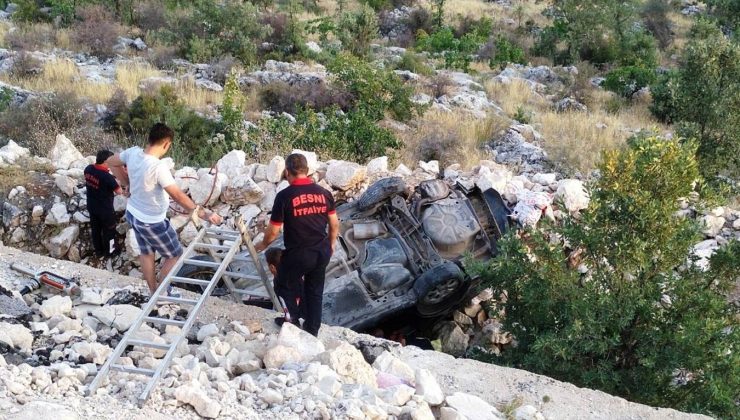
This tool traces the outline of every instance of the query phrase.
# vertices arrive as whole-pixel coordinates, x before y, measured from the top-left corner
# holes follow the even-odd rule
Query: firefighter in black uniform
[[[107,150],[100,150],[96,156],[96,164],[87,166],[84,171],[86,186],[87,206],[90,218],[91,233],[94,250],[98,257],[110,256],[116,253],[115,243],[116,221],[113,204],[114,194],[124,193],[115,178],[104,163],[113,153]]]
[[[315,184],[308,176],[308,166],[305,156],[301,154],[291,154],[286,158],[284,175],[290,186],[278,193],[273,206],[270,223],[265,232],[263,241],[257,245],[258,252],[266,249],[278,236],[282,226],[285,247],[278,271],[277,293],[285,302],[292,322],[298,324],[298,315],[304,315],[303,329],[313,335],[317,336],[321,322],[323,293],[326,268],[333,252],[339,229],[339,222],[337,217],[333,198],[330,192]],[[297,300],[301,302],[302,309],[299,314]],[[276,322],[281,325],[285,319],[277,318]]]

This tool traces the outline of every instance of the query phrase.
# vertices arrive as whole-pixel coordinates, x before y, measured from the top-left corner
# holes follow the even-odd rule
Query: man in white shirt
[[[165,278],[183,252],[177,235],[166,216],[170,197],[187,211],[193,212],[199,207],[177,186],[169,169],[160,159],[169,151],[174,137],[174,131],[162,123],[157,123],[150,129],[147,148],[133,147],[109,158],[107,164],[122,185],[129,185],[130,196],[126,208],[126,220],[133,229],[141,252],[140,259],[143,275],[151,292],[155,291],[160,281]],[[197,217],[203,218],[217,225],[222,221],[219,215],[201,208]],[[155,272],[155,251],[164,258],[158,279]]]

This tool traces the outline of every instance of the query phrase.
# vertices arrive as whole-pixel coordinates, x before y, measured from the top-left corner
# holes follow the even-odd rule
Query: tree
[[[708,177],[719,175],[738,176],[740,160],[740,45],[730,40],[714,27],[701,21],[692,31],[694,35],[683,54],[680,69],[670,77],[664,77],[659,85],[652,89],[658,93],[654,98],[653,112],[657,116],[678,124],[679,131],[686,137],[695,137],[700,141],[697,155],[700,160],[702,172]]]
[[[378,37],[378,23],[377,16],[373,10],[367,5],[363,5],[359,11],[355,12],[346,12],[342,14],[337,25],[338,37],[346,50],[359,57],[364,57],[369,54],[371,42]]]
[[[482,270],[483,284],[508,297],[492,311],[505,310],[505,327],[515,336],[518,346],[495,361],[541,373],[582,386],[595,388],[643,403],[705,413],[730,418],[740,415],[736,402],[740,396],[740,311],[727,300],[740,271],[740,245],[736,240],[720,250],[712,257],[709,270],[705,271],[688,255],[698,239],[698,228],[693,221],[672,216],[677,209],[677,198],[689,196],[695,182],[700,182],[695,143],[649,137],[632,139],[627,150],[607,152],[600,166],[601,178],[593,185],[591,204],[578,221],[570,216],[560,225],[527,231],[524,240],[511,236],[500,242],[500,255]],[[584,275],[575,267],[582,266],[589,270]]]

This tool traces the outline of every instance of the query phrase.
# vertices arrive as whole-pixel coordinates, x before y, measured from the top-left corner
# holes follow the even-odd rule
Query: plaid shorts
[[[152,254],[157,251],[162,257],[167,258],[179,257],[183,251],[177,234],[167,219],[158,223],[144,223],[139,221],[127,211],[125,216],[127,221],[134,231],[136,239],[142,255]]]

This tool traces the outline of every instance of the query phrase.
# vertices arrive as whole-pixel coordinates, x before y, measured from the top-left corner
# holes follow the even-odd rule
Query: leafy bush
[[[188,108],[182,100],[178,98],[172,86],[162,86],[159,91],[144,93],[134,100],[128,108],[121,113],[112,117],[110,129],[121,133],[133,139],[143,138],[154,123],[160,122],[167,123],[175,132],[177,137],[173,145],[173,154],[180,156],[182,163],[198,164],[202,166],[210,165],[217,156],[219,151],[208,146],[208,142],[220,128],[216,122],[203,118]]]
[[[377,17],[373,10],[368,6],[364,6],[358,12],[346,12],[341,16],[337,25],[337,35],[343,46],[346,50],[359,57],[363,57],[367,56],[370,50],[370,45],[378,36],[378,22]]]
[[[656,79],[656,75],[654,70],[635,66],[629,66],[625,67],[621,67],[611,71],[606,75],[606,79],[602,85],[606,89],[616,93],[626,98],[630,98],[642,88],[650,86]]]
[[[525,62],[523,49],[513,43],[503,36],[499,36],[496,41],[495,46],[495,54],[489,62],[489,66],[493,68],[498,66],[501,70],[505,69],[508,64],[511,63],[524,64]]]
[[[456,38],[452,29],[448,27],[444,27],[430,35],[421,34],[417,41],[417,47],[421,50],[428,51],[444,58],[445,68],[460,69],[464,71],[468,71],[474,53],[478,50],[485,39],[480,37],[477,33],[473,32],[465,34],[460,38]]]
[[[377,125],[376,120],[363,109],[346,113],[330,109],[324,114],[319,114],[312,110],[299,111],[294,122],[284,117],[263,121],[258,128],[250,131],[247,142],[244,147],[255,156],[266,158],[275,153],[287,153],[293,148],[318,151],[322,155],[334,158],[361,161],[388,153],[389,149],[398,149],[401,145],[392,132]]]
[[[259,18],[262,24],[271,28],[271,32],[267,40],[273,46],[267,58],[279,60],[285,60],[289,58],[300,58],[305,42],[304,25],[295,18],[293,14],[279,13],[265,13]]]
[[[641,14],[647,30],[654,36],[661,48],[665,49],[671,42],[673,35],[672,25],[667,15],[671,10],[669,3],[663,0],[648,0],[642,8]]]
[[[451,91],[454,84],[453,80],[447,75],[443,74],[438,74],[431,78],[428,84],[433,98],[438,98],[445,95],[448,95]]]
[[[354,97],[353,110],[361,110],[366,115],[378,121],[385,117],[386,112],[390,113],[396,120],[407,121],[420,112],[420,108],[410,100],[414,89],[405,85],[393,71],[379,68],[370,63],[363,61],[356,57],[345,54],[339,54],[328,66],[328,70],[332,72],[336,80],[337,87],[350,93]]]
[[[600,167],[602,176],[593,187],[591,204],[578,221],[571,217],[565,219],[562,225],[528,231],[525,240],[512,235],[500,242],[500,255],[481,271],[484,285],[492,287],[495,295],[506,293],[507,299],[492,310],[506,310],[505,327],[516,337],[517,349],[504,353],[497,361],[655,406],[666,406],[728,418],[738,416],[736,402],[740,396],[740,329],[738,311],[727,299],[740,269],[740,244],[734,241],[713,255],[709,271],[703,271],[688,255],[699,238],[697,225],[691,220],[674,217],[678,198],[688,196],[699,175],[695,143],[642,137],[631,140],[629,149],[607,153]],[[589,269],[586,275],[575,268],[581,264]]]
[[[698,157],[701,162],[702,172],[709,178],[722,174],[736,177],[740,172],[740,112],[736,112],[740,107],[740,45],[726,38],[715,28],[713,33],[705,27],[696,31],[696,36],[688,45],[682,57],[682,64],[677,73],[661,78],[661,82],[653,87],[655,94],[652,110],[659,118],[672,121],[679,124],[680,131],[687,137],[694,137],[699,140]]]
[[[417,54],[411,51],[407,50],[402,56],[400,61],[395,65],[396,69],[401,70],[407,70],[417,74],[425,75],[426,76],[430,76],[435,71],[428,65],[427,65],[423,57],[421,57]]]
[[[44,18],[44,14],[40,10],[41,5],[40,5],[38,0],[19,0],[14,2],[17,6],[16,11],[12,15],[12,19],[19,22],[36,22],[41,20]]]
[[[332,107],[336,107],[345,111],[350,110],[353,100],[352,95],[345,90],[332,87],[324,83],[313,85],[295,85],[291,86],[284,82],[273,82],[261,88],[259,93],[259,97],[263,107],[271,111],[279,113],[285,112],[291,114],[295,114],[301,109],[311,109],[319,111]]]
[[[103,5],[93,5],[80,8],[78,12],[81,20],[73,26],[73,38],[79,44],[85,47],[94,55],[105,58],[114,56],[113,47],[117,42],[119,36],[123,34],[123,29],[112,14]]]

